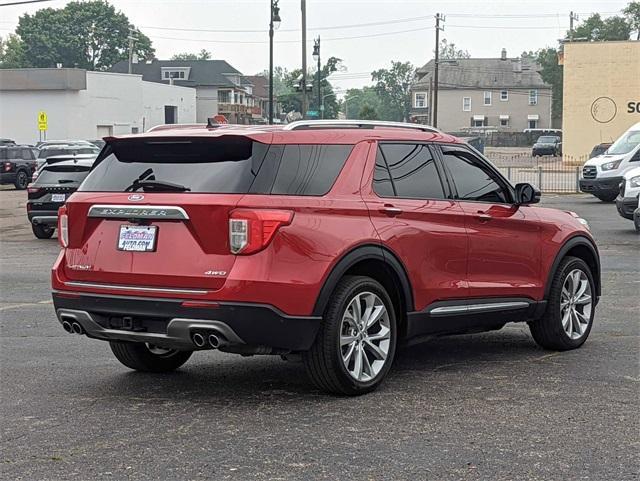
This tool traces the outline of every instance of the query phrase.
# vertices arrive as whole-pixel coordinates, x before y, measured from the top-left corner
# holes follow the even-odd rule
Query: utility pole
[[[444,27],[440,27],[440,21],[444,22],[445,20],[443,16],[438,12],[435,17],[436,21],[435,30],[435,43],[434,76],[433,103],[433,127],[437,127],[438,105],[439,76],[439,49],[440,43],[439,34],[440,30],[444,30]]]
[[[302,68],[301,89],[302,95],[301,110],[302,110],[301,114],[303,119],[306,118],[306,114],[308,109],[306,80],[307,70],[306,38],[306,0],[301,0],[302,26]]]
[[[428,102],[429,107],[428,116],[428,125],[433,125],[432,121],[433,103],[433,78],[430,78],[429,81]]]
[[[128,38],[129,42],[129,46],[128,67],[128,74],[132,74],[133,52],[134,46],[134,42],[138,40],[137,39],[134,35],[135,31],[131,25],[129,29],[129,34]]]
[[[579,20],[578,15],[571,11],[570,14],[570,23],[569,36],[569,40],[572,41],[573,40],[574,24],[574,19],[575,21]]]
[[[270,44],[269,69],[269,107],[268,120],[270,125],[273,124],[274,111],[273,84],[274,83],[273,76],[273,71],[274,67],[273,62],[273,46],[274,30],[279,27],[281,20],[279,13],[278,0],[271,0],[269,32]]]
[[[319,115],[323,116],[323,105],[322,100],[323,100],[321,88],[321,68],[320,45],[320,36],[314,41],[313,57],[317,62],[317,85],[318,93],[317,91],[318,99],[318,105]]]

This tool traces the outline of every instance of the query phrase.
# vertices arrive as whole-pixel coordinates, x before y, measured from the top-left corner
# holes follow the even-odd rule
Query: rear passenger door
[[[539,219],[530,207],[514,205],[512,189],[493,167],[463,146],[445,146],[441,147],[443,164],[448,176],[450,186],[464,211],[469,239],[468,279],[471,297],[479,298],[498,297],[536,297],[542,285],[541,266],[541,253]]]
[[[375,152],[375,166],[372,178],[362,190],[372,221],[383,244],[391,249],[401,260],[408,272],[414,292],[415,311],[420,311],[436,300],[463,298],[468,296],[466,277],[467,249],[467,238],[464,225],[464,213],[456,201],[451,198],[443,173],[435,158],[433,149],[428,144],[414,143],[380,143]]]

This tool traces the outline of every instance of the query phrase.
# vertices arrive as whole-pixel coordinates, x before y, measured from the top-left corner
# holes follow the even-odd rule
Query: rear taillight
[[[58,237],[60,245],[65,248],[68,246],[69,237],[68,228],[68,218],[65,206],[61,206],[58,211]]]
[[[38,187],[34,187],[28,186],[27,191],[30,194],[34,194],[39,193],[42,189]]]
[[[263,249],[270,243],[278,229],[282,226],[290,224],[293,218],[293,212],[285,210],[260,210],[238,209],[231,212],[229,222],[229,235],[230,249],[233,254],[237,254],[248,255],[259,251]]]
[[[5,162],[4,165],[4,171],[10,171],[12,167],[12,166],[11,162]]]

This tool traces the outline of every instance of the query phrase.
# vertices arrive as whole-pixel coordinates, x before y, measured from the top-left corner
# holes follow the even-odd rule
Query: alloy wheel
[[[570,339],[576,340],[582,337],[585,333],[590,323],[593,303],[592,288],[586,273],[579,269],[573,269],[567,276],[564,281],[561,295],[560,310],[562,322],[562,326],[565,332]]]
[[[341,357],[345,368],[352,378],[360,382],[368,382],[375,378],[383,368],[387,360],[391,343],[391,330],[389,316],[386,306],[378,296],[371,292],[360,292],[348,304],[341,321],[340,340]]]

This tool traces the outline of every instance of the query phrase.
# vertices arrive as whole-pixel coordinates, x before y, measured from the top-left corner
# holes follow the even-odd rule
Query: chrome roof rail
[[[282,130],[301,130],[317,128],[334,129],[373,129],[377,127],[382,128],[395,128],[419,130],[425,132],[440,133],[439,129],[426,125],[401,122],[364,120],[301,120],[292,122],[284,126]]]

